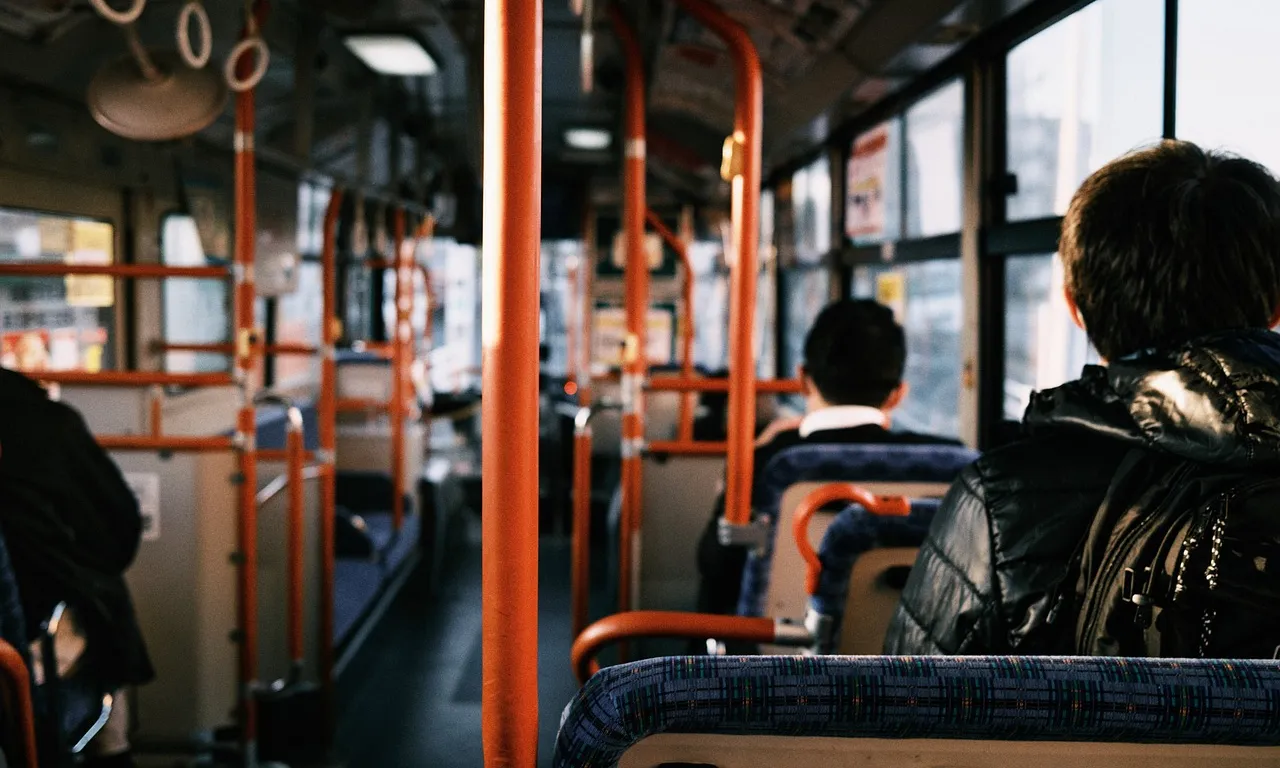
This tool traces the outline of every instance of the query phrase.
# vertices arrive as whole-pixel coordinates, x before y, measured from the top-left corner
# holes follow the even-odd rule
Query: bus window
[[[1086,336],[1073,322],[1063,296],[1063,267],[1056,254],[1010,257],[1006,263],[1006,320],[1004,414],[1007,420],[1021,420],[1033,392],[1053,387],[1078,377],[1084,365],[1098,362],[1099,358]]]
[[[96,371],[114,366],[115,306],[116,292],[115,281],[109,277],[71,276],[63,277],[0,277],[0,364],[7,368],[25,371],[60,370],[83,370]],[[92,264],[113,263],[115,250],[115,232],[113,224],[87,218],[0,208],[0,261],[45,261]]]
[[[1280,62],[1280,52],[1275,43],[1275,24],[1280,22],[1280,5],[1270,0],[1233,0],[1230,4],[1208,0],[1181,0],[1178,6],[1176,137],[1195,142],[1206,148],[1226,148],[1263,164],[1275,172],[1280,169],[1280,148],[1275,139],[1275,127],[1280,121],[1280,102],[1261,93],[1258,78],[1275,71]]]
[[[959,391],[961,374],[960,331],[962,319],[960,262],[957,258],[903,263],[898,265],[866,265],[855,268],[853,294],[857,298],[872,298],[894,308],[905,331],[908,351],[905,378],[910,387],[906,401],[892,414],[895,429],[953,437],[959,437]]]
[[[165,342],[179,344],[225,343],[231,336],[230,297],[227,281],[184,278],[170,278],[162,282],[163,308],[163,333]],[[161,230],[161,252],[163,263],[172,266],[202,266],[226,262],[223,254],[210,254],[205,251],[196,218],[179,214],[170,214],[163,219]],[[170,351],[165,354],[166,371],[178,373],[211,372],[228,370],[227,355],[187,351]]]
[[[729,286],[729,273],[723,261],[721,244],[716,241],[696,241],[690,246],[689,253],[694,272],[694,363],[707,371],[723,369],[727,366]]]
[[[276,321],[276,342],[287,344],[320,345],[323,340],[323,269],[321,263],[308,261],[298,264],[298,284],[296,290],[278,297]],[[285,388],[302,385],[309,381],[319,380],[319,358],[310,356],[286,355],[275,358],[275,386]]]
[[[963,167],[964,88],[960,80],[955,80],[922,99],[904,113],[907,155],[906,204],[906,237],[911,238],[926,237],[960,231]]]
[[[780,352],[780,375],[791,377],[803,360],[803,345],[805,337],[816,316],[830,299],[829,270],[823,262],[831,247],[831,164],[825,153],[818,160],[794,174],[791,186],[792,224],[794,228],[792,264],[780,272],[781,294],[785,299],[785,343]]]
[[[1090,172],[1124,152],[1160,138],[1162,126],[1164,0],[1099,0],[1014,47],[1007,58],[1007,168],[1016,180],[1016,190],[1007,200],[1007,217],[1013,221],[1064,214],[1073,192]],[[1241,71],[1266,71],[1243,69],[1238,61],[1223,66],[1229,82],[1236,81]],[[1223,114],[1216,103],[1191,110],[1197,114]],[[1217,31],[1215,40],[1233,40],[1230,47],[1236,51],[1235,32]],[[1221,104],[1243,101],[1261,105],[1266,99],[1240,99],[1237,94]],[[1266,24],[1254,27],[1260,35]],[[1212,53],[1220,56],[1225,44]]]

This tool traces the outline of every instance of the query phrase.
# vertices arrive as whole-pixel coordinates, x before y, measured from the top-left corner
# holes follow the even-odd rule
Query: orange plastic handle
[[[584,682],[600,668],[594,659],[607,646],[627,639],[643,637],[715,638],[750,642],[769,643],[776,639],[776,626],[773,619],[668,611],[630,611],[603,618],[586,628],[576,639],[571,650],[572,665],[580,682]]]
[[[834,502],[856,503],[873,515],[906,517],[911,512],[909,500],[901,496],[877,496],[852,483],[831,483],[818,488],[805,497],[797,507],[793,523],[793,533],[797,547],[807,566],[806,589],[811,596],[816,593],[822,568],[820,560],[808,537],[808,528],[813,515],[820,509]]]
[[[34,710],[28,669],[20,653],[9,643],[0,640],[0,673],[3,677],[3,684],[8,714],[22,751],[21,755],[10,755],[10,764],[24,768],[38,768],[38,755],[36,743]]]

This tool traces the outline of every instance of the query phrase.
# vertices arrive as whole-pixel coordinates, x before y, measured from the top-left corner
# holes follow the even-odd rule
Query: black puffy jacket
[[[946,497],[911,574],[887,636],[885,649],[888,654],[1040,654],[1069,652],[1071,639],[1047,628],[1048,598],[1065,574],[1070,559],[1088,529],[1123,456],[1135,445],[1206,464],[1270,473],[1280,469],[1280,335],[1260,330],[1217,334],[1171,351],[1142,353],[1104,366],[1087,366],[1080,379],[1033,396],[1024,421],[1027,438],[986,454],[962,474]],[[1057,622],[1070,632],[1075,622]]]

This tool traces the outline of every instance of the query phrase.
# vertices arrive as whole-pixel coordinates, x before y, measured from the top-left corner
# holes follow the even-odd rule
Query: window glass
[[[319,256],[323,248],[323,228],[324,218],[332,191],[327,187],[303,180],[298,186],[297,244],[299,254],[309,256]]]
[[[323,322],[323,274],[322,265],[316,262],[303,262],[298,265],[298,282],[296,290],[278,297],[276,324],[276,338],[279,343],[317,345],[322,344]],[[319,379],[319,360],[313,356],[283,355],[276,358],[275,369],[275,385],[281,387],[294,386]]]
[[[696,241],[690,246],[689,253],[695,275],[693,305],[694,331],[694,363],[705,371],[723,370],[726,366],[728,338],[729,274],[723,264],[721,243],[712,241]]]
[[[962,218],[964,90],[962,82],[956,79],[918,102],[905,113],[907,160],[906,201],[906,237],[924,237],[960,231]]]
[[[1280,47],[1276,46],[1275,31],[1280,21],[1280,4],[1267,0],[1179,0],[1176,136],[1210,148],[1225,148],[1263,164],[1275,172],[1280,171],[1280,142],[1276,141],[1275,127],[1280,121],[1280,102],[1261,93],[1260,86],[1280,64]]]
[[[97,371],[114,366],[115,286],[112,278],[91,276],[0,278],[0,364],[7,368],[25,371],[66,370]],[[0,261],[58,262],[76,264],[108,264],[114,262],[115,234],[113,224],[84,218],[0,208]]]
[[[437,342],[430,354],[430,373],[433,388],[437,391],[455,392],[474,389],[479,385],[478,369],[481,357],[480,313],[479,283],[480,277],[480,255],[478,249],[469,245],[461,245],[450,239],[435,239],[431,259],[434,277],[437,271],[442,275],[443,289],[441,299],[443,307],[443,327],[436,330]]]
[[[782,353],[781,374],[785,377],[792,377],[803,362],[803,350],[805,338],[816,317],[829,302],[830,293],[829,271],[823,266],[787,270],[782,273],[783,283],[783,294],[786,299],[786,343]]]
[[[818,160],[795,173],[792,178],[791,195],[795,244],[795,260],[801,264],[818,264],[831,249],[831,169],[828,157],[824,154]]]
[[[901,233],[902,175],[902,122],[900,118],[894,118],[871,129],[854,140],[846,170],[846,212],[845,225],[846,235],[856,244],[866,244],[898,239]]]
[[[231,337],[231,298],[227,281],[184,278],[172,278],[162,281],[164,341],[174,344],[226,343]],[[226,263],[205,253],[196,220],[189,216],[174,214],[165,217],[162,224],[161,239],[162,260],[167,266],[202,266],[212,263]],[[177,373],[226,371],[229,364],[229,357],[223,354],[185,351],[169,351],[165,353],[165,370]]]
[[[569,370],[568,328],[571,321],[569,313],[573,305],[572,285],[569,279],[570,261],[580,259],[582,240],[558,240],[542,242],[541,277],[541,307],[544,320],[541,340],[548,347],[549,357],[542,364],[543,370],[552,375],[567,375]]]
[[[777,312],[777,265],[779,228],[775,228],[777,211],[775,204],[775,193],[771,190],[766,190],[761,194],[760,207],[761,230],[757,256],[760,270],[757,279],[756,306],[754,347],[757,351],[757,377],[773,378],[777,371],[777,336],[776,332]],[[790,222],[783,222],[782,231],[788,231]],[[729,230],[725,229],[727,251]],[[791,211],[784,209],[788,216]]]
[[[1071,317],[1063,293],[1063,267],[1056,254],[1009,258],[1006,267],[1006,318],[1004,412],[1006,419],[1021,420],[1033,392],[1053,387],[1078,377],[1084,365],[1098,362],[1099,358],[1083,331],[1076,326]]]
[[[1010,50],[1007,63],[1008,170],[1016,177],[1017,191],[1008,197],[1007,218],[1016,220],[1064,214],[1073,192],[1090,172],[1127,151],[1160,138],[1163,119],[1163,25],[1165,0],[1098,0]],[[1236,50],[1239,43],[1235,37],[1218,37],[1220,47]],[[1233,69],[1231,80],[1238,81],[1239,71],[1264,71]]]
[[[907,346],[906,382],[910,385],[907,399],[893,414],[894,429],[952,437],[959,437],[959,391],[961,375],[960,331],[962,320],[961,289],[961,268],[958,258],[891,265],[862,266],[855,269],[853,296],[860,298],[873,298],[893,308],[904,328]]]

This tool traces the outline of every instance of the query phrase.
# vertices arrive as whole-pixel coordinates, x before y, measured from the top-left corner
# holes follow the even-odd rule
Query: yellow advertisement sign
[[[65,258],[67,264],[81,264],[104,265],[113,263],[114,252],[114,229],[110,224],[101,222],[76,220],[72,222],[70,247]],[[65,278],[66,298],[68,305],[80,307],[111,307],[114,303],[114,280],[109,277],[81,275],[70,275]]]
[[[615,307],[596,309],[593,313],[593,357],[596,364],[608,367],[617,367],[623,363],[627,346],[626,314],[624,309]],[[646,351],[650,364],[659,365],[669,364],[673,358],[674,319],[670,311],[659,309],[650,309],[647,316],[647,336]]]
[[[888,307],[893,311],[895,319],[901,325],[905,312],[906,295],[905,282],[905,277],[901,271],[891,271],[877,275],[876,288],[876,301]]]

